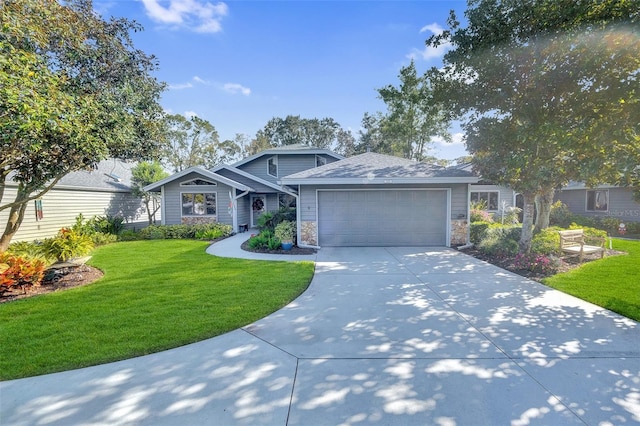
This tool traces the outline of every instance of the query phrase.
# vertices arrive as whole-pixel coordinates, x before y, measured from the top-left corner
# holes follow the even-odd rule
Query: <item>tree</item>
[[[447,140],[451,139],[448,129],[448,123],[445,119],[439,106],[431,100],[430,81],[422,76],[418,76],[413,59],[408,66],[401,68],[399,76],[400,82],[398,87],[391,85],[378,89],[379,97],[385,102],[387,109],[380,122],[382,133],[387,145],[388,154],[421,161],[426,160],[429,150],[433,144],[432,140],[433,136],[441,136]]]
[[[237,133],[232,140],[227,139],[219,144],[220,160],[223,163],[228,163],[238,161],[246,156],[251,143],[249,138],[246,134]]]
[[[0,9],[0,134],[2,142],[0,149],[0,210],[9,210],[8,220],[0,240],[0,251],[4,251],[21,225],[28,202],[45,194],[67,173],[91,167],[108,156],[126,159],[143,159],[155,156],[162,134],[158,119],[162,113],[158,100],[165,86],[150,75],[157,67],[156,59],[134,48],[129,32],[142,29],[134,22],[123,19],[102,20],[94,13],[91,0],[70,0],[62,4],[54,0],[5,0]],[[18,183],[15,199],[8,202],[4,200],[7,179]]]
[[[167,141],[162,151],[162,157],[164,164],[175,172],[181,171],[194,166],[199,166],[210,168],[220,163],[218,134],[215,128],[209,121],[195,116],[187,118],[181,114],[166,116],[165,121],[167,132]]]
[[[148,221],[149,225],[156,223],[155,215],[160,208],[160,195],[156,192],[152,192],[144,191],[144,187],[165,178],[169,176],[158,161],[152,162],[141,162],[132,168],[132,191],[134,195],[142,198],[148,214]]]
[[[254,151],[259,147],[265,149],[296,144],[302,144],[319,148],[330,149],[336,145],[336,140],[338,132],[341,128],[339,124],[331,118],[316,119],[318,118],[308,119],[290,115],[284,118],[276,117],[269,120],[263,129],[261,129],[257,132],[255,140],[252,144],[255,148],[250,151]]]
[[[355,138],[350,130],[346,130],[339,128],[336,134],[336,142],[337,140],[336,152],[346,157],[349,157],[356,154],[356,142]]]
[[[572,0],[539,0],[523,2],[515,0],[471,0],[465,15],[469,23],[463,28],[452,11],[448,22],[449,30],[426,41],[432,47],[448,41],[455,47],[445,55],[442,69],[432,68],[428,73],[434,92],[434,102],[448,105],[448,117],[462,119],[467,136],[467,149],[473,156],[474,168],[486,179],[509,186],[524,195],[523,230],[519,249],[525,253],[531,248],[534,203],[537,199],[539,216],[538,227],[546,226],[554,191],[572,180],[583,181],[590,185],[601,183],[627,184],[632,181],[632,172],[640,162],[640,147],[638,143],[640,112],[637,88],[640,69],[640,40],[634,30],[638,23],[640,0],[607,0],[600,2],[576,2]]]

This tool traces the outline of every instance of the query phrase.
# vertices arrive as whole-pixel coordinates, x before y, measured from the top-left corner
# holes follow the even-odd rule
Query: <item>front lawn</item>
[[[0,305],[0,381],[101,364],[156,352],[213,337],[249,324],[283,307],[303,292],[312,279],[314,266],[312,262],[273,262],[220,258],[205,254],[206,242],[188,240],[153,240],[111,244],[96,249],[90,264],[104,271],[106,276],[93,284],[69,290],[21,300]]]
[[[629,253],[625,255],[608,257],[604,259],[590,262],[576,269],[544,279],[543,283],[549,286],[618,313],[640,322],[640,241],[621,240],[613,239],[613,249]]]

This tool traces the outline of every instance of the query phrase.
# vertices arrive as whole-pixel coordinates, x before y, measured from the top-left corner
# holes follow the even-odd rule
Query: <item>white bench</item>
[[[589,241],[599,245],[587,244],[585,242],[584,230],[580,229],[573,230],[559,231],[560,237],[560,251],[569,255],[578,255],[580,262],[582,262],[585,254],[601,253],[601,258],[604,257],[606,250],[605,248],[606,238],[598,237],[589,237]]]

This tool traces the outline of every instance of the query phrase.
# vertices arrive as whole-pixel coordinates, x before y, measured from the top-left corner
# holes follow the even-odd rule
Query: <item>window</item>
[[[317,155],[315,156],[316,160],[316,167],[319,167],[327,164],[327,159],[324,157]]]
[[[181,193],[182,201],[182,216],[216,216],[216,193]]]
[[[497,211],[499,204],[499,191],[486,191],[484,192],[471,192],[471,203],[478,203],[483,202],[483,204],[486,204],[486,210],[491,211]]]
[[[181,181],[180,186],[217,186],[217,183],[215,182],[210,181],[196,178],[188,181],[182,182]]]
[[[277,177],[278,175],[278,156],[274,156],[268,159],[268,168],[267,173],[272,176]]]
[[[296,197],[293,196],[285,193],[281,193],[278,195],[279,199],[279,207],[282,208],[296,208]]]
[[[604,212],[608,211],[608,190],[588,190],[586,194],[586,211],[597,212]]]

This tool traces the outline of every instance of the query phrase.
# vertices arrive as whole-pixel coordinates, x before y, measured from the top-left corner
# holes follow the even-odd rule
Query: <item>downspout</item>
[[[236,197],[236,193],[237,189],[235,187],[231,189],[233,192],[230,191],[229,196],[230,194],[231,211],[232,209],[231,215],[232,213],[232,225],[233,231],[234,233],[238,233],[238,224],[237,211],[236,202],[237,198]]]
[[[165,196],[164,185],[162,185],[160,189],[161,189],[161,225],[166,225],[166,201]]]

